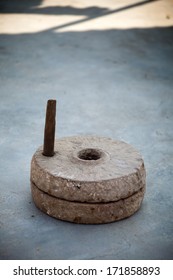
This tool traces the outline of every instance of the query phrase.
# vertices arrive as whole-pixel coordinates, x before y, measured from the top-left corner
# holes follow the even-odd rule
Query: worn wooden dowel
[[[46,156],[50,157],[54,155],[54,145],[55,137],[56,115],[56,100],[48,100],[47,102],[47,106],[45,123],[44,138],[43,155]]]

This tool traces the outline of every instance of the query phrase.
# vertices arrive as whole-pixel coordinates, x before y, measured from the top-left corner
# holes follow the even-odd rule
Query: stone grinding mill
[[[44,138],[44,145],[39,148],[32,157],[31,166],[31,189],[34,202],[38,208],[47,214],[58,219],[76,223],[93,224],[109,223],[129,217],[137,211],[140,207],[144,196],[146,183],[146,174],[143,160],[140,154],[133,147],[126,143],[121,141],[113,140],[109,138],[92,136],[84,136],[68,137],[60,139],[54,141],[55,133],[56,100],[48,100],[47,105]]]

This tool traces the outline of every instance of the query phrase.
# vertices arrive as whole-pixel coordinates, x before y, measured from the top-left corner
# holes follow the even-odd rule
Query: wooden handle
[[[44,138],[43,155],[46,156],[50,157],[54,155],[54,149],[55,133],[56,119],[55,121],[56,113],[56,100],[48,100],[47,102],[47,106],[45,123]]]

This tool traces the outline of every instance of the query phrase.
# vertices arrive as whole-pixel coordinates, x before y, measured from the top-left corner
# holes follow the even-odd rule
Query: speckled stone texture
[[[44,147],[40,147],[33,156],[31,163],[31,186],[33,198],[37,207],[51,216],[64,220],[81,223],[104,223],[122,219],[131,215],[139,209],[145,192],[146,176],[144,165],[141,155],[131,146],[121,141],[116,141],[109,138],[90,136],[78,137],[69,137],[60,139],[55,142],[55,153],[53,157],[45,157],[42,153]]]
[[[51,196],[38,189],[32,182],[31,184],[32,196],[37,207],[44,212],[49,215],[58,219],[76,223],[91,224],[97,224],[108,223],[123,219],[128,217],[135,213],[139,208],[143,199],[144,193],[144,188],[142,188],[137,192],[129,197],[124,199],[120,199],[119,201],[106,203],[86,203],[74,202],[61,199]]]

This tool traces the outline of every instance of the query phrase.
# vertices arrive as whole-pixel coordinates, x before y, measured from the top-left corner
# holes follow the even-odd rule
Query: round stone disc
[[[37,207],[44,212],[49,215],[58,219],[73,222],[75,223],[94,224],[108,223],[123,219],[128,217],[135,213],[140,207],[144,194],[144,188],[141,189],[134,194],[129,197],[124,199],[120,199],[119,201],[106,203],[84,203],[78,202],[68,201],[51,196],[37,188],[32,182],[31,187],[33,199]]]
[[[42,154],[44,147],[40,147],[33,156],[31,164],[31,181],[43,192],[60,199],[77,202],[97,203],[104,202],[115,202],[132,196],[132,195],[145,188],[146,175],[145,172],[144,163],[140,154],[131,146],[121,141],[116,141],[109,138],[89,136],[80,136],[58,139],[55,143],[55,153],[53,157],[47,157]]]

